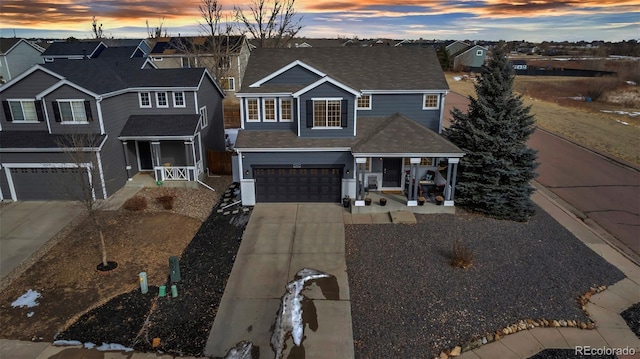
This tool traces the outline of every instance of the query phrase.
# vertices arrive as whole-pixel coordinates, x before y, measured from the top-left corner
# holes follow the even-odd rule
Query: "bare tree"
[[[285,47],[291,40],[304,27],[301,23],[303,17],[298,17],[294,5],[296,0],[252,0],[249,6],[250,16],[245,15],[244,10],[240,7],[236,6],[234,7],[236,19],[244,26],[245,32],[248,32],[256,42],[256,47]]]
[[[164,26],[164,16],[159,22],[158,26],[157,26],[152,29],[150,28],[148,19],[145,21],[147,29],[148,38],[151,39],[156,39],[162,37],[168,37],[168,31]]]
[[[91,224],[98,234],[100,240],[101,266],[98,268],[109,268],[111,262],[107,261],[107,253],[103,225],[97,209],[97,199],[103,192],[102,186],[98,186],[100,174],[96,148],[98,145],[99,136],[94,134],[85,134],[76,133],[69,134],[57,141],[57,146],[63,150],[72,166],[71,172],[71,176],[66,184],[69,193],[83,208],[86,212]]]
[[[92,32],[95,39],[103,39],[104,37],[103,29],[103,25],[97,23],[97,19],[94,15],[92,18]]]
[[[200,25],[207,38],[207,40],[200,49],[213,59],[207,63],[206,66],[214,77],[219,80],[228,75],[229,71],[229,55],[232,50],[230,40],[233,30],[232,24],[228,21],[223,25],[221,22],[222,16],[222,5],[216,0],[202,0],[199,6],[199,10],[204,21]]]

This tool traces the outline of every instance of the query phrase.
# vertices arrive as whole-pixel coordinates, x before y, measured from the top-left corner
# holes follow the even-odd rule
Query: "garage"
[[[84,180],[87,181],[85,169],[69,168],[4,168],[10,171],[11,180],[14,187],[17,200],[76,200],[82,198],[82,191],[84,186],[80,185],[79,170],[84,173]]]
[[[256,191],[256,202],[339,202],[341,197],[342,175],[342,168],[323,167],[314,168],[254,168],[253,173],[255,181]]]

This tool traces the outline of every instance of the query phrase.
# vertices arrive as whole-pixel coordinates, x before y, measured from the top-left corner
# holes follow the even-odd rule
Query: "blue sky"
[[[300,35],[310,37],[341,37],[413,39],[438,39],[558,41],[598,40],[613,41],[640,39],[640,5],[637,0],[462,0],[446,1],[424,0],[407,0],[400,6],[389,0],[296,0],[296,9],[303,18],[304,27]],[[79,2],[75,0],[0,0],[0,36],[64,38],[71,36],[82,39],[91,37],[91,18],[95,15],[107,35],[117,37],[138,38],[147,36],[146,20],[152,28],[161,22],[171,35],[197,35],[200,31],[199,0],[87,0]],[[245,6],[241,1],[231,2],[221,1],[223,10],[230,16],[234,4]]]

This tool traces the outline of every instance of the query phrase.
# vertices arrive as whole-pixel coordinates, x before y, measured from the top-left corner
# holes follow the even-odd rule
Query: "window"
[[[58,100],[57,102],[59,110],[59,116],[56,116],[56,118],[61,120],[57,122],[68,123],[84,123],[88,122],[87,113],[85,109],[85,100]]]
[[[260,120],[259,115],[259,103],[257,98],[249,98],[251,99],[247,99],[247,121],[250,122],[259,122]]]
[[[365,109],[366,110],[370,110],[371,108],[371,95],[362,95],[358,100],[357,104],[357,108],[361,110]]]
[[[151,108],[152,106],[150,100],[150,93],[148,92],[140,92],[139,94],[138,92],[139,98],[139,104],[140,108]]]
[[[206,106],[200,108],[199,112],[201,116],[201,128],[204,128],[208,126],[208,118]]]
[[[10,110],[11,118],[12,122],[31,122],[38,121],[38,116],[37,114],[35,101],[29,100],[9,100],[8,102]]]
[[[273,99],[263,99],[263,120],[266,122],[275,122],[276,120],[276,115],[275,110],[276,104],[276,100],[272,98]]]
[[[230,66],[230,60],[229,56],[222,56],[217,60],[218,68],[224,69],[228,69]]]
[[[166,108],[168,107],[168,103],[167,94],[166,92],[157,92],[156,95],[156,106],[159,108]]]
[[[235,78],[233,77],[223,77],[222,79],[221,77],[222,86],[224,90],[233,91],[235,91]]]
[[[341,100],[314,100],[313,103],[314,107],[313,114],[313,127],[341,127]]]
[[[173,106],[176,107],[182,107],[182,108],[186,107],[184,95],[184,92],[173,92]]]
[[[292,112],[292,100],[288,98],[281,98],[280,101],[280,121],[283,122],[291,122],[293,121]]]
[[[484,54],[483,50],[477,50],[476,55],[477,56],[483,56],[483,52]]]
[[[423,109],[437,109],[439,106],[439,95],[435,94],[425,94],[423,100]]]

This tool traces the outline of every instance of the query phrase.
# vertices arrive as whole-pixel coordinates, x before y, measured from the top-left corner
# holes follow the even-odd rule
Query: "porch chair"
[[[378,189],[377,182],[377,176],[368,176],[367,179],[367,190],[369,191],[374,190],[374,191]]]

